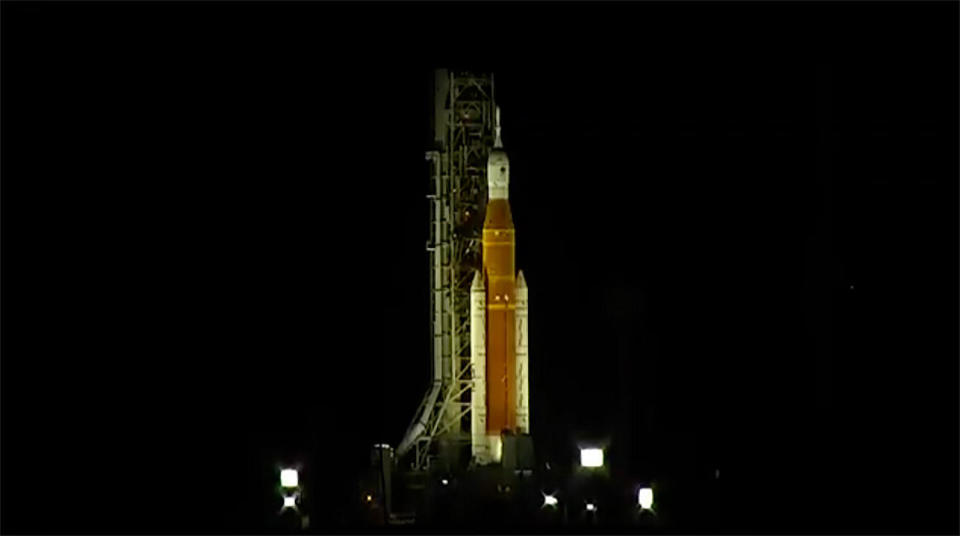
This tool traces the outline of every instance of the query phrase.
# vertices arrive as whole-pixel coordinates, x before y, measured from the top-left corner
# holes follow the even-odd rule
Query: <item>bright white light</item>
[[[283,499],[283,507],[286,508],[295,508],[296,506],[296,496],[284,496]]]
[[[586,448],[580,450],[581,456],[581,466],[586,467],[603,467],[603,450],[598,448]]]
[[[287,488],[293,488],[298,486],[298,474],[297,470],[293,469],[285,469],[281,471],[281,486]]]
[[[445,478],[441,480],[442,485],[446,486],[450,482]]]
[[[544,494],[544,506],[555,506],[559,503],[556,497],[551,495]]]
[[[651,509],[653,502],[653,490],[650,488],[641,488],[638,493],[638,503],[642,509]]]
[[[586,505],[586,509],[589,511],[594,511],[596,510],[596,506],[592,503],[587,503]]]

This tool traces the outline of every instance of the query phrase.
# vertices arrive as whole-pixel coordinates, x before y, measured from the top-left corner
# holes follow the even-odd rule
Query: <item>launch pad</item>
[[[493,75],[440,69],[434,72],[433,148],[425,154],[430,164],[430,232],[427,248],[430,259],[430,299],[433,367],[430,384],[396,452],[399,460],[409,459],[409,469],[423,472],[442,459],[442,465],[480,466],[501,462],[506,452],[508,465],[527,464],[532,468],[532,442],[530,438],[528,330],[528,289],[522,273],[516,272],[514,259],[515,235],[509,201],[509,160],[503,146]]]
[[[516,235],[510,203],[510,163],[502,136],[500,111],[495,101],[493,75],[441,70],[434,72],[433,147],[425,155],[430,164],[430,228],[427,249],[430,261],[430,324],[432,336],[432,377],[428,388],[396,451],[387,445],[373,446],[370,470],[357,491],[370,524],[481,527],[596,524],[600,519],[628,522],[638,513],[635,492],[621,493],[635,484],[614,479],[605,465],[602,448],[584,448],[581,464],[568,467],[536,460],[531,424],[529,377],[529,290],[525,276],[515,265]]]
[[[432,347],[432,377],[428,388],[396,451],[377,445],[376,468],[368,482],[380,490],[386,522],[401,523],[413,515],[436,520],[435,512],[450,512],[450,508],[433,509],[437,498],[463,494],[503,498],[517,490],[518,482],[531,478],[536,463],[530,430],[528,326],[528,289],[523,273],[515,270],[515,233],[509,200],[509,159],[504,148],[493,74],[438,69],[433,73],[433,147],[428,150],[430,222],[428,242]]]
[[[499,527],[581,525],[657,526],[651,481],[611,472],[604,458],[605,441],[570,442],[571,459],[547,459],[564,453],[553,444],[553,453],[538,461],[531,432],[529,325],[529,289],[525,275],[515,267],[516,233],[510,201],[510,162],[502,135],[500,110],[495,100],[493,75],[439,70],[434,72],[433,146],[426,154],[430,172],[428,196],[430,221],[427,249],[429,260],[432,379],[396,450],[383,443],[372,448],[369,469],[356,491],[357,505],[367,524],[457,527]]]
[[[404,470],[375,462],[357,492],[361,502],[365,502],[365,524],[377,526],[396,526],[409,525],[457,530],[492,530],[543,527],[589,528],[593,526],[618,527],[633,531],[643,527],[655,530],[663,525],[659,509],[659,490],[654,500],[655,486],[643,485],[591,464],[564,467],[560,464],[540,463],[532,470],[508,470],[503,462],[484,465],[443,467],[438,461],[427,471]],[[392,481],[392,487],[381,487]],[[380,459],[376,453],[371,459]]]

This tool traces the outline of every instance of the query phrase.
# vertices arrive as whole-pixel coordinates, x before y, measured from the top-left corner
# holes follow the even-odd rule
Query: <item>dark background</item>
[[[260,532],[270,465],[290,451],[310,459],[316,493],[335,506],[374,442],[398,443],[429,381],[426,172],[432,67],[493,69],[512,169],[511,200],[517,231],[517,261],[530,286],[532,424],[541,459],[568,460],[579,437],[609,437],[611,465],[625,474],[670,479],[692,489],[721,471],[724,523],[710,530],[781,532],[957,532],[957,395],[957,3],[377,4],[2,3],[3,156],[2,516],[3,532]]]

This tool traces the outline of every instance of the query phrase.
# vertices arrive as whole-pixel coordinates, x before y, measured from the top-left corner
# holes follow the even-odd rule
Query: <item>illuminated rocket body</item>
[[[488,158],[488,200],[482,234],[483,270],[475,273],[471,295],[471,349],[474,383],[472,394],[472,442],[474,459],[480,464],[500,461],[502,452],[501,432],[530,434],[527,337],[528,325],[527,300],[528,292],[522,272],[515,271],[515,232],[508,198],[509,180],[509,162],[500,138],[499,113],[497,109],[496,143]]]

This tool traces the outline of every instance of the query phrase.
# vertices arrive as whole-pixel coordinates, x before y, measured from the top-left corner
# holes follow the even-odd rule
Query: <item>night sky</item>
[[[3,152],[2,523],[3,532],[256,532],[262,530],[262,497],[275,459],[292,451],[309,458],[321,494],[334,505],[375,442],[398,443],[429,383],[427,150],[430,146],[431,70],[436,67],[493,70],[511,168],[510,196],[517,233],[517,263],[529,283],[532,428],[540,459],[569,460],[581,438],[609,438],[611,464],[632,476],[670,479],[692,488],[721,469],[731,530],[774,532],[957,532],[957,397],[958,3],[506,4],[2,3]]]

